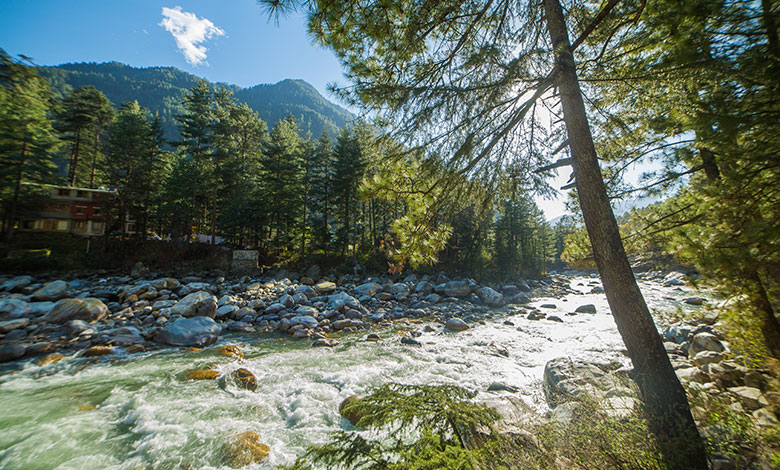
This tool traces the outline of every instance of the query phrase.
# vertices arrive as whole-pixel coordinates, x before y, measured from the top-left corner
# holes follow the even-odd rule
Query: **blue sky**
[[[334,99],[325,90],[329,82],[343,82],[340,66],[333,53],[312,43],[306,31],[305,17],[300,13],[279,20],[278,26],[254,0],[177,0],[160,2],[156,0],[0,0],[0,46],[12,55],[23,54],[32,57],[38,65],[55,65],[67,62],[95,62],[118,61],[134,66],[174,66],[213,81],[230,83],[245,87],[263,83],[274,83],[287,78],[301,78],[311,83],[329,99]],[[168,13],[168,29],[162,25],[164,7]],[[180,49],[172,32],[178,32],[184,48]],[[205,58],[197,65],[200,54],[198,47],[205,48]],[[191,43],[200,36],[205,36],[203,42]]]

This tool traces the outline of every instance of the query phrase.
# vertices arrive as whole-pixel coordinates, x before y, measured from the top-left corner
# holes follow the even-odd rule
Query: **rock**
[[[780,429],[780,421],[778,421],[777,416],[772,412],[770,408],[762,408],[755,410],[752,414],[754,418],[759,426],[777,430]]]
[[[405,284],[401,283],[396,283],[391,287],[390,292],[396,300],[400,301],[406,299],[410,295],[410,291],[409,287]]]
[[[317,265],[313,265],[307,269],[304,274],[305,276],[310,278],[316,280],[320,279],[321,275],[321,268]]]
[[[0,318],[12,319],[19,318],[29,315],[31,312],[30,304],[19,299],[11,298],[0,299]]]
[[[155,337],[156,341],[168,344],[179,346],[202,347],[210,345],[217,341],[221,332],[221,328],[211,317],[200,316],[184,319],[180,319],[170,323],[160,330]]]
[[[254,432],[243,432],[232,437],[230,441],[223,446],[223,452],[226,456],[231,467],[236,468],[240,468],[255,463],[259,463],[266,459],[270,451],[270,446],[259,442],[259,435]]]
[[[235,312],[238,311],[238,307],[235,305],[224,305],[218,308],[215,313],[215,318],[219,318],[228,317]]]
[[[721,361],[725,357],[723,353],[712,351],[702,351],[696,355],[693,359],[694,364],[698,367],[701,367],[707,364],[716,363]]]
[[[339,407],[339,414],[343,417],[347,419],[353,426],[357,426],[358,422],[364,416],[355,410],[347,408],[350,405],[356,403],[364,397],[360,395],[355,394],[347,397],[341,403]]]
[[[554,304],[548,303],[547,303],[540,305],[539,309],[540,308],[549,309],[555,309],[558,307]]]
[[[739,402],[746,408],[751,411],[753,411],[769,406],[769,402],[763,395],[760,390],[752,387],[741,386],[739,387],[733,387],[726,389],[731,393],[736,396]]]
[[[622,385],[619,378],[612,374],[604,371],[615,368],[613,364],[597,364],[571,359],[566,356],[549,361],[545,366],[543,380],[543,389],[548,402],[553,404],[565,402],[568,398],[587,394],[598,397],[603,396],[608,392],[613,396],[621,394],[630,395]]]
[[[703,304],[706,300],[705,298],[699,297],[690,297],[683,299],[684,304],[685,303],[691,305],[699,306]]]
[[[454,297],[461,298],[466,297],[473,292],[472,284],[467,280],[462,280],[460,281],[450,281],[445,284],[443,288],[443,292],[446,297]]]
[[[433,292],[433,287],[430,282],[426,281],[421,281],[416,284],[414,291],[419,294],[427,295]]]
[[[19,292],[26,287],[31,284],[35,280],[30,276],[17,276],[3,283],[0,287],[0,291]]]
[[[153,311],[157,311],[162,309],[165,308],[169,308],[175,305],[177,301],[173,300],[158,300],[153,303],[152,306]]]
[[[68,283],[61,280],[53,281],[46,284],[32,294],[32,299],[39,301],[55,301],[65,297],[68,289]]]
[[[339,342],[332,339],[324,338],[320,338],[313,342],[312,346],[315,347],[334,347],[340,344]]]
[[[348,319],[341,319],[343,320],[339,320],[332,322],[331,327],[335,330],[340,330],[352,326],[352,320]]]
[[[360,296],[366,296],[370,297],[374,295],[378,292],[383,288],[377,283],[373,282],[368,282],[358,286],[353,289]]]
[[[462,319],[455,317],[446,320],[445,326],[448,330],[455,331],[463,331],[469,329],[469,327]]]
[[[96,357],[113,354],[114,352],[113,348],[106,346],[92,346],[83,352],[83,357]]]
[[[605,291],[603,287],[599,286],[594,286],[589,293],[592,294],[600,294],[605,293]]]
[[[575,313],[583,313],[596,314],[597,312],[596,306],[593,304],[584,304],[586,305],[582,305],[578,306],[575,310]]]
[[[186,377],[187,380],[212,380],[216,379],[221,375],[218,371],[210,369],[197,369],[189,372]]]
[[[563,321],[560,317],[553,315],[546,317],[546,320],[556,322],[563,323]]]
[[[337,286],[334,282],[326,281],[319,281],[314,287],[318,293],[322,295],[326,295],[330,294],[336,290]]]
[[[49,322],[56,323],[65,323],[74,320],[82,320],[89,323],[93,323],[104,318],[108,312],[108,308],[101,300],[94,298],[75,298],[73,299],[64,299],[57,302],[49,312],[46,318]]]
[[[245,368],[239,368],[232,373],[232,376],[236,382],[237,386],[244,389],[252,391],[256,391],[258,385],[257,380],[255,376],[252,372]]]
[[[0,346],[0,362],[5,362],[17,359],[25,355],[25,354],[29,345],[17,343],[7,344],[3,346]]]
[[[29,323],[29,318],[19,318],[17,319],[0,322],[0,334],[5,334],[13,330],[26,327]]]
[[[480,299],[484,303],[490,307],[502,307],[505,303],[504,296],[490,287],[483,287],[477,290],[477,294]]]
[[[224,345],[213,348],[213,351],[218,354],[229,357],[241,359],[245,358],[242,352],[237,346],[230,344]]]
[[[61,361],[64,357],[64,355],[60,353],[50,353],[37,359],[36,363],[41,367],[52,364],[55,364]]]
[[[112,342],[119,346],[127,346],[143,342],[144,338],[139,330],[134,327],[127,326],[106,332],[113,335]]]
[[[143,345],[139,344],[132,344],[134,345],[129,345],[126,350],[129,354],[133,354],[145,352],[147,350],[146,349]]]
[[[421,342],[409,336],[403,336],[400,342],[403,344],[417,346],[422,346]]]
[[[311,316],[305,315],[301,315],[290,318],[290,326],[293,326],[299,324],[303,325],[309,329],[313,329],[317,327],[318,323],[317,319]]]
[[[706,365],[704,367],[711,377],[722,384],[735,384],[742,381],[747,372],[746,368],[730,360],[723,360],[719,362]]]
[[[501,382],[492,382],[487,389],[487,391],[501,391],[516,392],[520,390],[516,387],[514,387]]]
[[[198,291],[187,295],[176,303],[171,309],[172,315],[180,315],[186,317],[197,317],[202,316],[214,318],[217,308],[217,298],[208,292]]]
[[[694,330],[690,325],[683,323],[677,323],[665,328],[662,335],[665,341],[674,342],[672,343],[680,344],[684,343],[687,339],[689,334]]]
[[[714,334],[703,332],[695,335],[691,341],[688,350],[688,354],[689,358],[693,358],[702,351],[713,351],[719,353],[725,351],[725,348],[718,338]]]

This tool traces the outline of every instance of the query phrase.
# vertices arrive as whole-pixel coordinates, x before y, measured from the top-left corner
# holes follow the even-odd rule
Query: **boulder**
[[[0,362],[5,362],[17,359],[25,355],[25,354],[29,345],[25,344],[14,343],[12,344],[7,344],[0,347]]]
[[[549,403],[555,404],[568,401],[568,397],[574,397],[586,394],[602,398],[608,391],[611,395],[629,395],[628,391],[622,385],[619,378],[608,372],[617,368],[615,364],[598,364],[577,360],[573,360],[567,357],[561,357],[549,361],[545,366],[543,378],[543,387],[545,396]]]
[[[520,390],[516,387],[514,387],[501,382],[493,382],[488,386],[487,391],[501,391],[516,392]]]
[[[593,304],[586,304],[584,305],[579,306],[575,309],[575,313],[583,313],[596,314],[597,312],[596,306]]]
[[[35,280],[30,276],[17,276],[3,283],[0,287],[0,291],[19,292],[26,287],[31,284]]]
[[[477,294],[482,302],[490,307],[502,307],[505,303],[504,296],[500,293],[489,287],[483,287],[477,290]]]
[[[4,299],[0,299],[0,318],[14,319],[24,317],[31,313],[30,304],[19,299],[13,298],[6,298]]]
[[[473,287],[471,283],[467,280],[461,280],[459,281],[450,281],[445,284],[444,283],[443,292],[446,297],[454,297],[461,298],[466,297],[472,293]]]
[[[328,295],[336,290],[337,286],[334,282],[328,281],[319,281],[314,287],[319,294],[324,295]]]
[[[382,289],[381,285],[377,283],[373,282],[368,282],[358,286],[353,289],[360,296],[366,296],[370,297],[374,295]]]
[[[405,284],[401,283],[396,283],[391,287],[390,292],[396,300],[400,301],[406,299],[410,295],[410,291],[409,287]]]
[[[430,282],[426,281],[421,281],[416,284],[415,288],[415,292],[420,294],[427,295],[433,292],[433,287]]]
[[[210,369],[197,369],[189,372],[186,377],[187,380],[213,380],[219,377],[221,375],[218,371]]]
[[[707,300],[705,298],[699,297],[691,297],[683,299],[684,304],[685,303],[691,305],[699,306],[704,304],[703,303]]]
[[[769,402],[759,389],[745,386],[741,386],[737,387],[728,388],[728,391],[733,394],[744,407],[751,411],[754,411],[768,406]]]
[[[177,346],[200,347],[211,345],[217,341],[221,332],[221,328],[211,317],[199,316],[185,319],[180,319],[170,323],[160,330],[155,337],[156,341],[163,343]]]
[[[105,332],[113,336],[112,341],[115,344],[119,346],[128,346],[144,342],[144,338],[139,329],[131,326],[126,326]]]
[[[462,319],[455,317],[447,319],[445,326],[448,330],[455,331],[463,331],[469,329],[469,327]]]
[[[218,354],[243,360],[244,356],[242,352],[236,345],[229,344],[220,346],[214,348],[213,351]]]
[[[113,354],[114,352],[113,348],[106,346],[92,346],[83,352],[83,357],[96,357]]]
[[[57,302],[49,312],[46,318],[49,322],[56,323],[65,323],[74,320],[82,320],[89,323],[93,323],[102,319],[108,314],[108,308],[101,300],[94,298],[73,298],[71,299],[63,299]]]
[[[49,353],[37,359],[36,363],[42,367],[51,364],[56,364],[64,358],[64,355],[60,353]]]
[[[56,280],[58,281],[53,281],[46,284],[32,294],[32,299],[39,301],[55,301],[65,297],[68,289],[68,283],[62,280]]]
[[[693,327],[685,323],[676,323],[664,329],[662,335],[665,341],[672,342],[678,344],[684,343],[687,339],[689,334],[693,331]]]
[[[334,347],[340,344],[339,342],[332,339],[324,338],[320,338],[316,340],[315,340],[312,345],[314,347]]]
[[[688,350],[688,354],[689,358],[693,358],[703,351],[713,351],[719,353],[725,351],[725,347],[715,335],[706,332],[702,332],[695,335],[691,341]]]
[[[318,321],[314,317],[306,315],[301,315],[290,318],[290,326],[301,324],[310,329],[315,329],[318,325]]]
[[[0,322],[0,334],[5,334],[13,330],[26,327],[29,323],[29,319],[25,318],[19,318],[17,319]]]
[[[202,316],[214,318],[217,308],[217,300],[215,296],[207,292],[201,291],[197,291],[187,295],[176,303],[171,309],[172,315],[180,315],[186,317],[198,317]]]
[[[356,411],[356,410],[348,408],[348,406],[357,402],[363,398],[361,395],[356,394],[347,397],[343,400],[339,406],[339,414],[350,422],[353,426],[357,426],[357,422],[364,416]]]
[[[235,381],[237,386],[244,389],[252,391],[256,391],[258,385],[257,380],[255,376],[252,372],[245,368],[239,368],[232,373],[232,376]]]
[[[230,441],[223,446],[223,451],[231,467],[236,468],[240,468],[255,463],[259,463],[266,459],[270,451],[270,446],[259,442],[259,435],[254,432],[243,432],[232,437]]]

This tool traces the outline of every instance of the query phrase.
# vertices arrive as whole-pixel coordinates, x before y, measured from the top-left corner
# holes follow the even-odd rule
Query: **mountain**
[[[173,67],[158,67],[136,68],[117,62],[102,63],[72,63],[55,66],[39,67],[39,72],[49,80],[56,92],[63,93],[68,89],[91,85],[101,91],[116,105],[136,99],[140,105],[160,114],[168,140],[176,140],[178,136],[174,117],[182,111],[180,103],[187,90],[197,84],[199,77]],[[263,84],[244,89],[235,85],[221,83],[211,84],[232,90],[238,101],[247,103],[271,127],[290,113],[295,117],[305,134],[308,130],[315,139],[326,129],[332,136],[354,118],[353,114],[323,97],[312,85],[303,80],[286,79],[275,84]]]

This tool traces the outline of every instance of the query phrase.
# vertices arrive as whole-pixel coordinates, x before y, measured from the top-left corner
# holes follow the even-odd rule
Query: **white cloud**
[[[205,63],[207,49],[201,43],[211,38],[225,35],[224,31],[205,18],[199,18],[193,13],[183,11],[179,5],[174,8],[162,7],[163,20],[159,24],[172,34],[176,41],[178,47],[184,55],[186,61],[192,65],[199,65]]]

